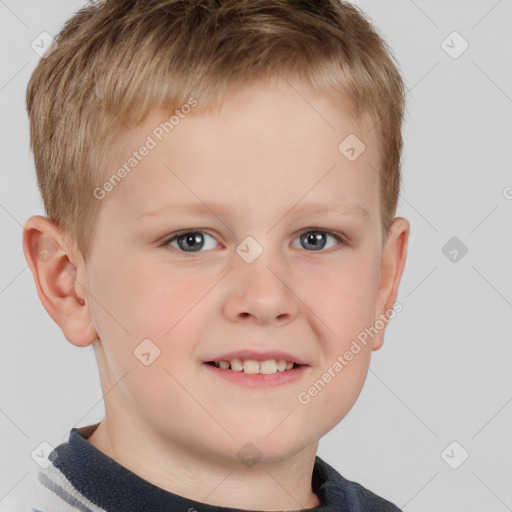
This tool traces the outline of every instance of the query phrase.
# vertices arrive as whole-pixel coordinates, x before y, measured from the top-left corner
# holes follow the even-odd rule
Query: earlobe
[[[393,313],[399,286],[405,265],[407,254],[407,249],[410,230],[410,225],[406,218],[398,217],[393,220],[390,235],[382,253],[380,280],[376,302],[376,307],[377,317],[375,321],[386,318],[385,323],[386,325],[391,313]],[[379,350],[382,346],[384,339],[385,325],[372,340],[372,350]]]
[[[71,249],[68,245],[61,231],[55,224],[45,217],[41,216],[33,216],[25,222],[23,237],[23,248],[25,257],[33,276],[39,298],[43,306],[51,317],[61,328],[67,340],[77,346],[88,346],[96,340],[97,334],[94,328],[87,301],[76,293],[77,271],[76,264],[72,262]]]

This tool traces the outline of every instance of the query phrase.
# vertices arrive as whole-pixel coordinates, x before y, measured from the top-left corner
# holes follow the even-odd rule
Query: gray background
[[[321,441],[319,455],[350,479],[357,481],[408,511],[512,511],[512,390],[511,373],[512,282],[511,263],[512,177],[512,66],[512,0],[489,1],[363,0],[356,2],[370,16],[389,43],[400,64],[409,92],[405,126],[404,181],[398,212],[412,223],[408,259],[398,297],[404,308],[389,325],[382,350],[374,353],[365,387],[357,403],[345,419]],[[69,344],[41,305],[22,251],[22,225],[29,216],[43,213],[28,143],[28,120],[23,106],[26,83],[39,58],[30,44],[43,30],[56,35],[64,21],[85,2],[70,0],[0,0],[0,134],[1,154],[0,221],[1,232],[0,301],[2,357],[0,361],[0,429],[1,433],[0,508],[6,511],[38,468],[29,454],[44,440],[54,446],[66,440],[69,429],[101,420],[104,409],[92,348],[80,349]],[[455,30],[469,43],[469,48],[456,59],[447,54],[440,44]],[[443,254],[443,247],[454,236],[469,249],[456,263]],[[462,48],[460,39],[447,39],[452,54]],[[459,464],[464,449],[470,456],[457,470],[449,466]],[[458,445],[443,452],[455,440]]]

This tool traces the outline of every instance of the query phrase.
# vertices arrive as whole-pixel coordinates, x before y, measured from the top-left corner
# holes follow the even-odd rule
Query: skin
[[[299,402],[296,396],[307,389],[349,348],[355,337],[394,305],[405,262],[410,225],[405,218],[395,217],[387,243],[382,246],[377,172],[379,164],[375,134],[368,119],[356,124],[344,101],[323,95],[303,83],[255,83],[236,91],[225,100],[219,112],[198,109],[184,119],[104,198],[91,255],[86,263],[69,239],[45,217],[33,216],[25,224],[24,249],[42,304],[73,345],[95,345],[107,415],[88,442],[127,468],[165,490],[213,505],[260,510],[288,510],[314,507],[320,503],[310,484],[319,439],[343,419],[355,402],[364,384],[372,351],[383,346],[384,328],[306,405]],[[309,366],[298,381],[272,389],[247,389],[213,375],[202,363],[228,351],[250,349],[287,351],[306,360]],[[125,153],[120,166],[168,115],[154,111],[140,126],[130,132],[122,142]],[[192,254],[180,249],[177,241],[164,245],[174,232],[187,229],[203,233]],[[364,142],[366,149],[354,162],[349,161],[337,147],[351,132]],[[249,265],[234,250],[249,235],[264,249],[261,255]],[[332,230],[345,237],[345,244],[327,234],[316,250],[300,232],[310,227]],[[146,367],[132,352],[148,337],[160,350],[160,356]],[[247,468],[236,455],[248,441],[260,449],[261,460]],[[202,206],[196,214],[168,211],[139,218],[145,212],[180,203]],[[299,210],[308,202],[337,204],[341,214]],[[345,201],[357,202],[367,210],[368,216],[346,210]],[[36,257],[47,244],[54,248],[50,259]]]

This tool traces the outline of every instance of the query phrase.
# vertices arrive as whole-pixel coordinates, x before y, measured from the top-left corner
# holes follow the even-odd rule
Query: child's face
[[[78,281],[83,283],[92,320],[100,340],[99,356],[108,420],[136,435],[195,453],[233,459],[247,442],[254,444],[267,459],[291,456],[306,447],[315,452],[317,440],[345,417],[363,388],[372,350],[381,347],[383,329],[356,353],[353,343],[357,336],[392,308],[405,259],[408,224],[404,219],[396,219],[390,242],[382,249],[379,212],[378,161],[375,132],[358,125],[343,108],[295,81],[291,87],[284,82],[279,90],[253,85],[229,96],[219,114],[200,112],[201,98],[196,109],[159,142],[154,130],[171,115],[153,114],[124,141],[126,156],[119,167],[151,137],[157,144],[104,199],[90,260],[79,266]],[[255,376],[211,367],[208,362],[239,351],[288,353],[287,359],[304,362],[300,369],[258,377],[274,384],[248,386]],[[367,148],[352,162],[337,147],[349,134],[355,134]],[[198,234],[165,243],[174,233],[186,230]],[[228,380],[222,372],[236,373],[237,381]],[[309,389],[320,379],[317,393]],[[344,356],[353,346],[351,361]],[[339,241],[326,230],[339,233]],[[300,236],[307,227],[310,235]]]

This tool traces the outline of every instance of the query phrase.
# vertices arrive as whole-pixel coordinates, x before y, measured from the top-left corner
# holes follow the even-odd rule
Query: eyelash
[[[312,228],[305,228],[298,233],[297,238],[299,238],[303,235],[310,232],[322,232],[335,238],[338,243],[338,247],[327,249],[321,249],[317,251],[313,250],[309,251],[304,249],[306,252],[317,253],[338,251],[342,246],[349,245],[342,235],[336,232],[327,229],[311,227]],[[201,233],[206,234],[213,238],[215,238],[204,230],[198,229],[192,229],[188,230],[180,231],[167,238],[162,244],[162,246],[168,248],[173,249],[181,253],[192,256],[200,254],[207,251],[189,252],[170,246],[170,243],[185,235],[190,234]]]

